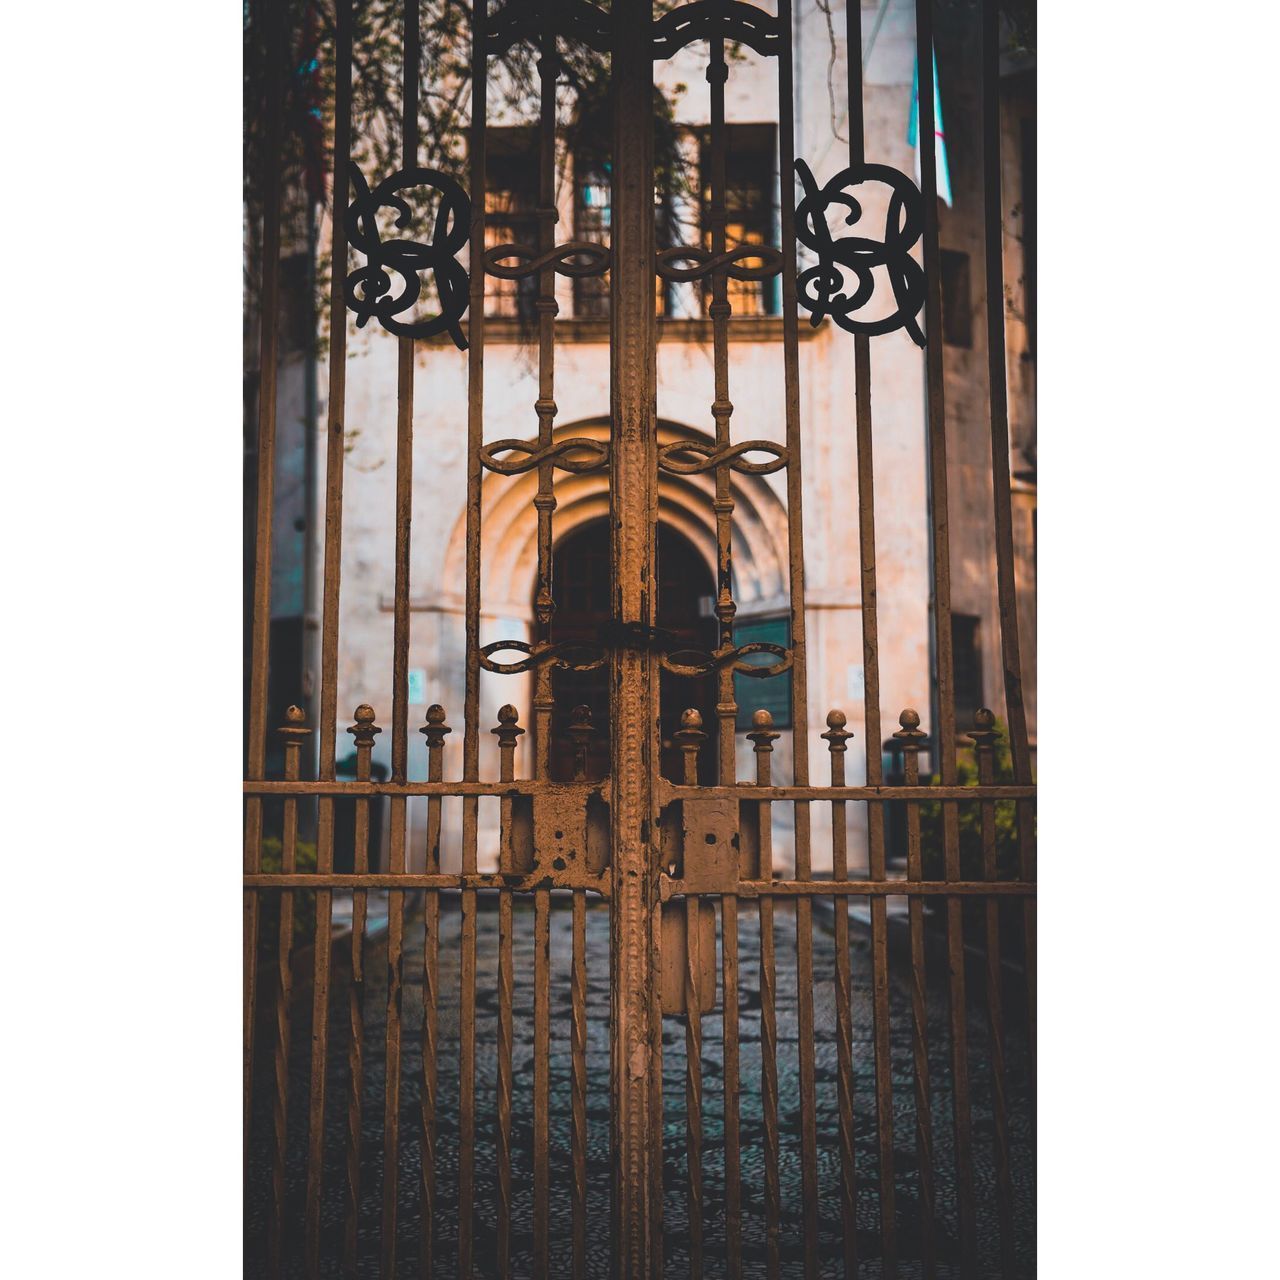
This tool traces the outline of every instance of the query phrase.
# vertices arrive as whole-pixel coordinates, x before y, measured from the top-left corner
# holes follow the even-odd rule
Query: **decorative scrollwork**
[[[925,337],[915,320],[927,296],[924,271],[909,252],[923,233],[923,202],[918,189],[904,174],[886,165],[868,164],[846,168],[820,188],[806,162],[797,159],[794,166],[806,194],[796,209],[796,237],[818,255],[818,264],[800,273],[797,282],[800,300],[811,313],[814,327],[826,315],[847,332],[872,336],[904,327],[918,346],[925,347]],[[832,237],[826,218],[826,209],[840,204],[848,210],[845,225],[853,226],[862,216],[862,205],[846,189],[869,182],[882,182],[891,189],[883,241],[861,236]],[[885,267],[897,307],[891,314],[875,320],[858,320],[851,315],[869,302],[875,290],[874,268]],[[846,281],[841,268],[847,268],[856,278],[857,286],[850,295],[845,293]]]
[[[490,18],[486,51],[491,57],[500,55],[522,40],[538,41],[546,34],[579,42],[599,52],[609,52],[612,44],[612,31],[609,14],[586,0],[509,0],[500,10]]]
[[[729,665],[733,672],[753,678],[764,678],[780,674],[791,668],[793,660],[792,652],[784,647],[766,642],[753,642],[734,649],[715,654],[694,650],[683,650],[660,654],[658,660],[661,667],[673,674],[684,676],[702,676]],[[768,665],[758,665],[742,660],[755,653],[768,653],[776,656],[778,661]],[[692,661],[679,661],[685,657]]]
[[[596,646],[577,641],[568,641],[549,645],[539,649],[524,641],[512,640],[500,640],[482,647],[478,657],[479,665],[485,670],[499,674],[521,674],[550,663],[556,668],[582,672],[598,669],[606,660],[606,655]],[[525,659],[511,663],[495,662],[490,655],[504,651],[516,651],[530,655]],[[579,654],[584,656],[575,660],[573,654]]]
[[[483,466],[496,473],[511,476],[527,472],[546,462],[553,462],[557,469],[568,472],[581,473],[597,470],[607,465],[609,453],[608,442],[585,437],[575,437],[557,441],[544,448],[539,448],[537,442],[514,439],[503,439],[482,447],[479,454]],[[521,459],[498,460],[497,453],[517,453],[527,455]],[[586,452],[592,456],[585,458],[571,458],[565,455],[577,452]]]
[[[716,271],[723,269],[728,277],[744,281],[761,280],[779,274],[782,268],[782,255],[778,249],[763,245],[741,244],[717,256],[709,250],[695,246],[676,246],[662,250],[656,254],[658,275],[664,279],[676,282],[686,282],[709,277]],[[740,266],[736,263],[752,259],[761,260],[761,265],[756,267]],[[687,260],[698,265],[691,267],[678,267],[673,264]]]
[[[551,265],[556,273],[567,277],[582,277],[602,275],[609,270],[611,255],[608,246],[588,241],[568,241],[553,248],[540,256],[533,247],[511,243],[504,243],[487,250],[484,256],[484,264],[487,274],[504,279],[518,279],[534,275]],[[504,267],[500,261],[506,258],[517,258],[521,265]],[[586,262],[570,262],[575,258],[587,258]]]
[[[727,463],[732,470],[749,474],[762,475],[775,473],[787,465],[788,454],[785,448],[767,440],[751,440],[718,450],[710,443],[693,440],[679,440],[658,448],[658,468],[672,474],[688,475],[705,473]],[[763,452],[773,455],[773,460],[766,462],[749,462],[742,456],[752,452]],[[674,456],[682,452],[701,455],[701,461],[680,461]]]
[[[784,48],[782,25],[777,17],[739,0],[696,0],[674,8],[652,24],[654,59],[668,59],[685,46],[699,40],[723,39],[747,45],[763,56],[778,56]]]
[[[397,171],[370,190],[358,166],[352,162],[349,172],[356,194],[346,213],[347,238],[352,248],[366,256],[367,264],[349,273],[345,283],[346,306],[356,314],[358,328],[375,316],[385,329],[398,336],[425,338],[447,331],[460,351],[468,348],[459,323],[469,304],[468,274],[455,257],[465,245],[470,225],[470,201],[464,189],[451,177],[435,169],[414,167]],[[394,225],[400,230],[412,224],[413,214],[408,202],[397,193],[417,186],[438,190],[440,197],[430,244],[398,239],[382,240],[376,223],[379,209],[386,207],[398,210]],[[412,322],[398,320],[394,317],[412,308],[421,294],[421,271],[432,270],[441,310],[439,316]],[[388,268],[403,278],[403,288],[394,296]]]

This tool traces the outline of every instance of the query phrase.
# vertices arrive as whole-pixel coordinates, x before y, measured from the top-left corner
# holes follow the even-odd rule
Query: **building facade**
[[[966,26],[967,9],[939,9],[937,58],[954,204],[940,210],[958,725],[967,727],[978,704],[1003,712],[991,488],[976,32]],[[800,367],[810,750],[814,772],[826,766],[819,735],[833,706],[849,715],[848,780],[862,782],[866,749],[864,725],[853,338],[826,321],[815,327],[801,313]],[[924,353],[900,330],[871,340],[882,721],[887,735],[908,705],[933,725]],[[416,343],[411,563],[410,724],[438,701],[460,729],[464,686],[467,357],[446,340]],[[391,698],[397,341],[373,326],[349,330],[338,697],[340,716],[368,701],[389,724]],[[1034,66],[1012,64],[1004,83],[1005,304],[1021,632],[1032,742],[1035,736]],[[778,175],[776,62],[744,50],[731,64],[727,87],[729,241],[778,245],[780,198],[793,199],[790,175]],[[737,639],[788,642],[787,507],[784,476],[733,473],[733,538]],[[531,639],[536,558],[536,471],[510,476],[486,472],[482,488],[482,642]],[[588,638],[608,619],[608,474],[556,472],[554,517],[557,637]],[[660,492],[659,623],[695,641],[714,620],[715,523],[713,478],[664,475]],[[824,183],[848,163],[843,6],[800,0],[795,10],[795,151]],[[609,332],[607,284],[556,276],[555,438],[608,438]],[[781,297],[775,281],[731,283],[729,396],[733,439],[784,442]],[[656,284],[659,443],[713,439],[711,330],[697,286]],[[867,158],[914,174],[914,151],[907,139],[916,52],[912,0],[870,0],[862,5]],[[485,441],[536,437],[537,355],[531,296],[521,282],[489,278],[486,286]],[[656,69],[675,108],[677,146],[696,183],[658,212],[672,243],[702,243],[701,127],[710,119],[704,50],[695,44]],[[514,113],[493,123],[488,142],[488,243],[532,242],[538,180],[530,119]],[[557,158],[558,239],[608,240],[608,156],[582,143]],[[773,756],[775,781],[790,779],[791,688],[788,675],[739,682],[738,777],[751,776],[750,715],[764,705],[784,731]],[[607,733],[607,695],[593,674],[556,673],[556,730],[583,701]],[[513,702],[530,725],[531,678],[481,673],[481,725],[495,724],[499,705]],[[684,706],[715,704],[713,689],[672,678],[662,692],[662,737],[668,745]],[[496,866],[497,801],[481,800],[481,869]],[[324,514],[322,488],[310,525],[310,576],[319,581]],[[777,866],[790,862],[789,805],[775,805]],[[829,859],[825,806],[814,806],[814,867]],[[426,807],[411,814],[411,868],[422,865]],[[497,741],[481,733],[481,776],[497,777]],[[461,731],[446,746],[445,774],[461,772]],[[313,431],[324,434],[323,367]],[[458,839],[459,815],[446,813],[443,831]],[[417,750],[410,776],[425,776],[424,752]],[[445,843],[444,867],[455,867],[459,851]],[[863,806],[850,806],[850,825],[865,821]],[[389,733],[374,753],[386,763]],[[517,761],[531,760],[527,737]]]

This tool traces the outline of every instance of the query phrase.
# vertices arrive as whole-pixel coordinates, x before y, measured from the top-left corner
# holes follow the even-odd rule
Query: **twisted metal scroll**
[[[509,476],[521,474],[534,469],[544,462],[552,462],[558,470],[574,473],[584,473],[607,467],[609,453],[608,442],[585,437],[574,437],[558,441],[545,448],[539,448],[537,441],[527,441],[516,439],[503,439],[481,447],[479,455],[481,464],[490,471]],[[523,460],[499,460],[495,455],[503,452],[525,454]],[[591,457],[574,459],[565,455],[580,451],[587,452]]]
[[[498,640],[479,649],[478,662],[483,669],[496,674],[523,674],[547,665],[559,669],[583,672],[599,669],[606,662],[609,650],[622,648],[656,652],[660,667],[678,676],[701,676],[728,666],[733,671],[754,678],[763,678],[780,674],[792,667],[793,651],[769,642],[755,642],[716,653],[683,647],[683,638],[662,628],[615,622],[607,623],[600,631],[601,645],[578,641],[565,641],[539,647],[521,640]],[[516,651],[529,656],[516,662],[496,662],[491,655],[502,651]],[[743,660],[756,653],[772,654],[779,660],[769,665],[757,665]]]
[[[535,275],[550,266],[558,274],[569,277],[582,277],[604,275],[610,267],[610,250],[606,245],[588,241],[567,241],[540,255],[534,247],[512,243],[504,243],[487,250],[484,256],[484,266],[487,274],[504,279],[519,279]],[[506,258],[517,258],[521,264],[516,266],[502,266],[501,261]],[[571,263],[572,258],[587,258],[586,262]]]
[[[662,250],[656,255],[658,276],[673,282],[687,282],[708,277],[722,268],[728,277],[742,281],[763,280],[779,274],[782,268],[782,256],[779,250],[769,246],[743,243],[719,255],[697,246],[675,246]],[[761,265],[757,267],[739,266],[739,261],[761,259]],[[674,263],[688,261],[698,264],[692,267],[676,267]]]
[[[739,0],[695,0],[670,11],[652,24],[653,54],[655,60],[669,59],[680,49],[696,41],[722,39],[747,45],[763,56],[777,56],[783,51],[783,27],[778,17]]]
[[[685,649],[660,654],[658,659],[660,667],[674,674],[684,676],[702,676],[729,666],[733,672],[753,678],[764,678],[780,674],[790,669],[793,663],[793,654],[791,650],[769,642],[754,642],[715,654],[704,651]],[[778,661],[768,665],[758,665],[742,661],[745,657],[756,653],[769,653],[778,657]],[[693,660],[688,662],[678,661],[686,657]]]
[[[923,348],[926,340],[915,319],[925,301],[926,286],[923,269],[909,252],[923,233],[923,203],[918,189],[905,175],[889,166],[865,163],[844,169],[820,188],[804,160],[795,160],[795,170],[806,193],[796,209],[796,238],[818,255],[818,264],[798,274],[799,301],[811,312],[811,323],[816,327],[825,315],[847,332],[875,336],[904,326],[915,343]],[[862,217],[862,205],[845,189],[869,182],[882,182],[891,189],[883,241],[856,235],[832,237],[826,219],[826,209],[840,204],[849,211],[844,223],[852,227]],[[891,314],[876,320],[858,320],[851,315],[868,304],[875,290],[874,268],[885,267],[897,306]],[[851,295],[844,294],[845,281],[841,268],[847,268],[856,277],[857,287]]]
[[[548,664],[560,669],[583,672],[598,669],[607,661],[607,654],[597,646],[578,641],[568,641],[549,645],[539,649],[527,642],[515,640],[500,640],[481,647],[478,657],[479,665],[485,670],[498,674],[520,674]],[[525,659],[512,663],[495,662],[490,655],[502,651],[516,651],[530,655]],[[576,653],[591,655],[582,660],[574,660],[570,655]]]
[[[371,190],[354,161],[348,170],[356,193],[345,214],[349,246],[367,257],[367,264],[351,272],[345,279],[345,305],[357,315],[357,327],[362,327],[374,316],[386,330],[400,337],[425,338],[447,331],[459,350],[466,350],[468,345],[459,324],[469,305],[469,276],[456,257],[466,243],[472,211],[466,191],[452,178],[436,169],[415,167],[398,170]],[[441,195],[429,244],[400,239],[382,240],[377,223],[378,210],[385,207],[399,211],[394,224],[400,230],[413,223],[412,209],[399,192],[416,187],[429,187]],[[422,292],[420,271],[432,271],[441,308],[439,316],[412,322],[398,320],[394,317],[412,308]],[[403,290],[393,296],[388,268],[404,280]]]
[[[538,41],[545,35],[576,41],[602,53],[611,51],[612,33],[610,15],[587,0],[508,0],[507,4],[490,18],[487,46],[489,56],[499,56],[521,40]]]
[[[702,474],[724,464],[741,473],[763,475],[778,472],[787,465],[789,455],[785,448],[767,440],[746,441],[721,450],[708,442],[681,440],[660,447],[658,451],[658,465],[660,470],[681,475]],[[745,460],[744,455],[751,452],[763,452],[772,455],[772,462],[752,462]],[[682,452],[700,455],[702,461],[680,461],[674,456]]]

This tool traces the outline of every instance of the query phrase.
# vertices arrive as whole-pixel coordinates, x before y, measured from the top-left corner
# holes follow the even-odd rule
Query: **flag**
[[[936,152],[936,176],[937,194],[949,208],[953,203],[946,146],[935,51],[932,59]],[[907,138],[908,143],[914,148],[916,181],[921,183],[921,151],[919,143],[919,108],[918,57],[913,74],[912,97]]]

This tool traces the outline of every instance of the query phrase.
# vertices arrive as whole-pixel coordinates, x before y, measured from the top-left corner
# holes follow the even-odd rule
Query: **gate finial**
[[[383,730],[374,723],[376,714],[373,707],[368,704],[361,704],[355,711],[355,723],[347,729],[353,735],[357,751],[356,773],[357,781],[368,782],[371,775],[371,754],[375,737]]]
[[[518,711],[513,704],[504,704],[497,713],[499,724],[490,731],[498,737],[500,752],[514,752],[519,737],[526,732],[524,728],[518,725]]]
[[[514,755],[519,736],[526,731],[518,725],[518,711],[513,704],[504,704],[497,713],[499,724],[490,731],[498,737],[500,754],[500,781],[509,782],[514,779]]]
[[[847,718],[844,712],[838,709],[832,709],[825,718],[829,729],[820,736],[829,743],[829,749],[832,753],[845,752],[847,748],[847,740],[855,735],[846,729]]]
[[[587,752],[596,732],[592,719],[591,709],[588,705],[580,704],[572,709],[567,732],[574,745],[574,781],[582,781],[586,779]]]
[[[306,726],[306,712],[298,705],[290,705],[285,712],[285,723],[278,731],[285,744],[285,769],[286,779],[297,780],[300,771],[299,766],[300,748],[303,740],[311,734],[312,730]]]
[[[433,704],[427,708],[426,717],[426,723],[418,730],[426,736],[429,751],[444,747],[444,737],[452,731],[446,722],[446,711],[440,704]]]
[[[995,715],[990,709],[983,707],[976,710],[974,714],[974,726],[967,734],[974,743],[980,785],[989,785],[995,781],[995,744],[1000,735],[995,726]]]
[[[673,736],[678,743],[683,754],[683,785],[693,786],[697,784],[697,763],[699,750],[707,735],[702,730],[702,716],[696,708],[688,708],[681,714],[681,727]]]
[[[921,719],[919,713],[913,709],[907,708],[900,713],[899,720],[901,728],[893,733],[893,737],[901,741],[905,750],[918,750],[923,740],[927,735],[919,729]]]

